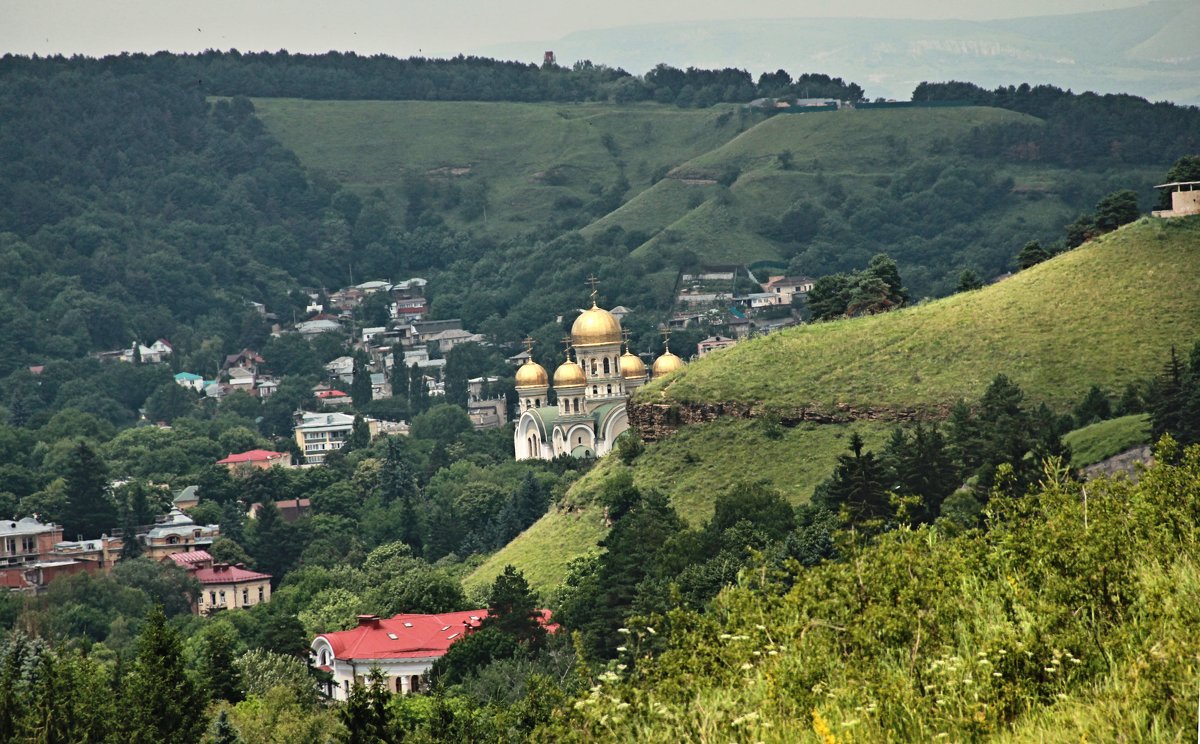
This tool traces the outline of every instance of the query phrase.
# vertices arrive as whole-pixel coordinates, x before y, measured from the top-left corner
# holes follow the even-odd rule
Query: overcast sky
[[[199,51],[210,48],[249,51],[286,49],[293,52],[355,51],[370,54],[445,56],[476,52],[491,45],[520,41],[553,40],[571,32],[659,22],[745,18],[861,17],[981,19],[1059,14],[1140,5],[1142,0],[842,0],[749,0],[741,2],[711,2],[703,0],[562,0],[555,2],[529,0],[231,0],[0,0],[0,52],[23,54],[79,53],[93,56],[130,51]]]

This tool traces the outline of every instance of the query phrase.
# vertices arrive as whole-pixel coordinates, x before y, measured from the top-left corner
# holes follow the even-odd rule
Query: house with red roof
[[[244,470],[257,469],[268,469],[275,466],[289,467],[293,465],[291,454],[259,449],[255,449],[242,453],[232,454],[221,460],[217,461],[217,464],[224,465],[233,473]]]
[[[326,633],[316,637],[311,644],[312,663],[318,668],[331,674],[333,679],[325,691],[333,699],[346,700],[354,683],[366,685],[372,668],[378,668],[384,676],[389,691],[400,694],[418,692],[425,686],[428,673],[434,662],[446,653],[451,645],[477,629],[489,613],[486,609],[439,614],[398,614],[391,618],[381,618],[375,615],[358,615],[358,626],[349,630]],[[550,624],[550,610],[542,610],[543,622],[551,632],[558,626]]]
[[[271,575],[252,571],[240,564],[234,565],[214,562],[212,556],[206,551],[200,550],[173,554],[168,558],[189,572],[201,584],[201,590],[193,606],[197,615],[206,616],[217,611],[245,608],[270,601],[271,592],[270,581]]]

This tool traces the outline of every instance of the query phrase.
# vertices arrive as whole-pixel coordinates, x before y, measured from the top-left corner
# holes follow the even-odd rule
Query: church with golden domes
[[[529,358],[516,372],[519,415],[514,434],[515,459],[552,459],[565,453],[577,457],[602,457],[611,451],[618,436],[629,428],[626,404],[631,393],[650,379],[644,362],[625,347],[621,324],[613,314],[598,306],[593,284],[592,305],[574,321],[567,344],[565,361],[555,370],[552,380],[543,367]],[[651,375],[658,378],[682,368],[685,362],[668,349],[652,364]],[[556,399],[556,404],[549,403],[552,389]]]

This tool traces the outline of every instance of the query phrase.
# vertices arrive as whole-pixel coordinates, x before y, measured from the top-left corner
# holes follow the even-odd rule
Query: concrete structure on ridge
[[[1189,181],[1185,182],[1174,182],[1155,186],[1156,189],[1170,189],[1172,206],[1171,210],[1160,210],[1152,212],[1154,217],[1169,218],[1196,215],[1200,215],[1200,181]]]

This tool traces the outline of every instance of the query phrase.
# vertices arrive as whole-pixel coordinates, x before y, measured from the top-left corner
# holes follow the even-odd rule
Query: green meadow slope
[[[345,185],[364,193],[378,188],[400,216],[405,204],[405,179],[425,175],[441,183],[485,190],[488,204],[487,220],[469,219],[451,209],[443,210],[448,222],[502,236],[520,233],[552,220],[566,205],[595,198],[595,188],[610,186],[623,172],[633,194],[649,187],[655,175],[721,145],[738,133],[742,118],[728,105],[703,110],[651,105],[511,103],[403,101],[320,101],[289,99],[255,99],[257,113],[270,130],[308,166],[325,172]]]
[[[636,397],[642,402],[739,402],[763,408],[836,410],[840,406],[936,412],[957,400],[977,398],[996,374],[1005,373],[1031,397],[1062,410],[1078,402],[1093,383],[1114,390],[1157,373],[1172,346],[1191,345],[1200,335],[1200,219],[1159,220],[1146,218],[985,288],[887,314],[805,326],[750,341],[697,361],[677,375],[648,385]]]

